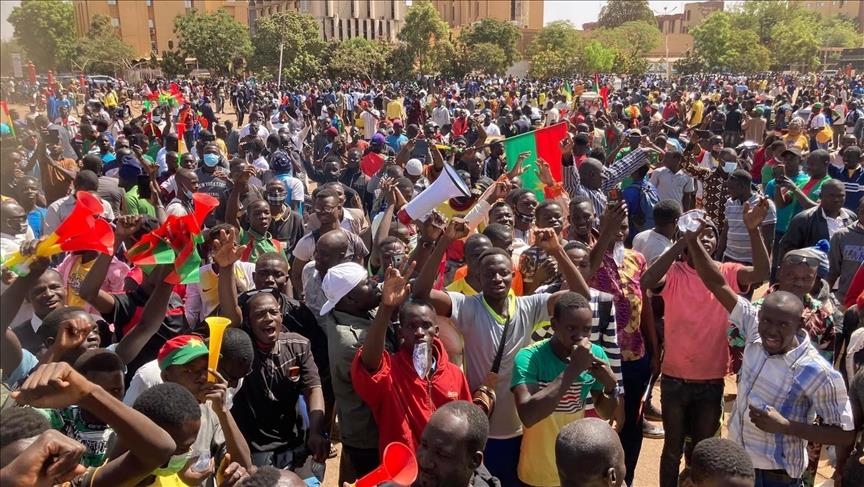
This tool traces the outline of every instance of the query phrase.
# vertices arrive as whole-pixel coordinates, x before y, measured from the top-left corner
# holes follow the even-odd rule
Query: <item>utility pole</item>
[[[279,64],[277,82],[278,85],[281,86],[282,69],[283,63],[283,57],[284,43],[280,43],[279,48]]]

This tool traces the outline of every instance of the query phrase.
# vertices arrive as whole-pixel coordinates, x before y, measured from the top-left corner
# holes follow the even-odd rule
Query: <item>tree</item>
[[[320,75],[323,68],[322,57],[327,45],[321,38],[318,24],[313,17],[292,11],[288,11],[257,19],[254,40],[254,53],[252,65],[255,70],[267,69],[276,74],[279,58],[279,45],[283,44],[283,79],[292,82],[309,79]]]
[[[224,10],[220,9],[205,15],[193,9],[189,14],[176,17],[174,23],[174,31],[178,38],[178,46],[180,53],[187,57],[193,57],[197,59],[199,66],[209,69],[213,69],[223,74],[227,72],[232,59],[249,56],[252,51],[252,47],[247,28],[237,21]]]
[[[72,51],[74,55],[70,60],[73,68],[77,71],[105,74],[114,74],[130,66],[130,60],[134,55],[133,48],[121,40],[117,35],[115,29],[111,24],[109,17],[102,15],[95,15],[90,22],[90,26],[87,36],[77,39]]]
[[[647,62],[645,58],[648,52],[655,48],[661,40],[661,33],[655,24],[638,20],[626,22],[613,29],[601,29],[593,33],[596,39],[604,45],[613,47],[616,52],[615,66],[617,71],[632,74],[643,74],[647,68]]]
[[[770,68],[772,54],[769,48],[763,45],[758,42],[758,35],[752,31],[741,31],[732,37],[729,44],[730,52],[728,58],[729,68],[732,72],[739,73],[752,73],[765,71]]]
[[[657,25],[654,14],[650,8],[647,0],[609,0],[601,9],[598,21],[599,27],[610,29],[618,27],[628,22],[635,21],[643,21]]]
[[[857,31],[856,24],[852,21],[842,16],[829,17],[823,18],[820,26],[817,30],[821,47],[836,47],[849,48],[861,46],[861,34]]]
[[[700,57],[697,53],[692,50],[688,50],[684,57],[674,62],[673,67],[677,74],[682,75],[690,75],[705,71],[707,67],[705,60]]]
[[[172,49],[172,50],[162,52],[161,61],[159,66],[164,76],[168,78],[174,78],[184,76],[188,74],[190,70],[185,63],[185,57],[177,51]]]
[[[730,65],[731,46],[733,34],[731,14],[720,11],[712,14],[700,25],[691,31],[694,38],[694,48],[699,57],[706,61],[706,67],[710,70],[724,70]]]
[[[413,3],[409,8],[406,15],[404,25],[397,35],[398,40],[404,43],[406,52],[419,72],[428,74],[439,69],[434,63],[436,56],[431,55],[436,43],[447,40],[449,36],[449,27],[441,18],[435,7],[427,0],[421,0]]]
[[[386,44],[359,37],[340,42],[331,42],[328,50],[330,54],[327,67],[331,77],[362,77],[368,79],[380,76],[386,67],[389,49]]]
[[[579,33],[569,21],[555,21],[543,27],[528,47],[528,55],[530,63],[530,75],[540,78],[563,77],[573,73],[577,68],[576,64],[585,43]]]
[[[521,35],[519,30],[513,23],[489,18],[485,18],[465,29],[460,35],[460,41],[469,47],[476,46],[480,44],[490,44],[499,47],[503,53],[505,58],[505,67],[512,65],[517,59],[518,52],[516,47]],[[488,46],[481,49],[488,50]]]
[[[612,70],[616,59],[616,51],[612,48],[605,46],[600,42],[596,40],[591,40],[584,46],[582,60],[584,72],[608,72]]]
[[[772,30],[771,49],[775,56],[777,67],[784,68],[791,66],[807,69],[812,69],[819,65],[818,55],[820,44],[820,40],[813,26],[813,19],[802,16],[796,16],[785,23],[776,25]]]
[[[13,37],[24,50],[28,59],[33,61],[39,70],[60,68],[69,57],[69,49],[75,42],[73,11],[72,3],[59,0],[22,0],[21,5],[13,7],[7,20],[14,28]]]
[[[466,57],[465,61],[469,70],[478,71],[490,75],[503,73],[509,65],[505,51],[498,45],[486,42],[465,46],[466,52]]]

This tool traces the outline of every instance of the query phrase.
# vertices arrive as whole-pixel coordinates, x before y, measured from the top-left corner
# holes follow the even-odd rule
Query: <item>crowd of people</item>
[[[840,74],[830,78],[701,76],[675,79],[596,77],[592,80],[536,80],[511,78],[423,79],[409,83],[338,80],[283,86],[251,80],[155,80],[135,86],[90,87],[85,100],[49,86],[45,104],[7,118],[0,145],[0,251],[3,263],[0,302],[0,361],[4,390],[0,428],[0,477],[5,485],[141,486],[231,486],[320,485],[327,466],[338,469],[339,486],[376,470],[388,445],[401,442],[417,455],[417,486],[813,486],[820,457],[829,458],[836,486],[864,485],[861,433],[864,428],[864,78]],[[218,204],[204,220],[196,250],[203,264],[185,284],[178,281],[176,263],[139,264],[129,251],[174,219],[197,213],[201,194]],[[81,204],[82,192],[95,196],[114,232],[113,249],[74,250],[47,258],[35,252]],[[567,134],[552,147],[560,161],[506,150],[512,138],[557,125]],[[658,479],[635,476],[645,437],[664,439]],[[208,316],[229,319],[217,361],[210,361]],[[4,265],[18,253],[29,265]],[[528,177],[541,181],[541,189],[524,187]],[[435,204],[417,215],[420,200]]]

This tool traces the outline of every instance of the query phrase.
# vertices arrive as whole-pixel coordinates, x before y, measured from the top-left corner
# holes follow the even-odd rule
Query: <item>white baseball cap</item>
[[[321,317],[325,315],[331,311],[339,301],[359,284],[368,278],[367,270],[359,264],[352,262],[339,264],[329,269],[322,280],[322,291],[327,299],[320,312]]]
[[[423,165],[419,159],[413,158],[407,161],[405,168],[405,172],[409,175],[417,177],[423,175]]]

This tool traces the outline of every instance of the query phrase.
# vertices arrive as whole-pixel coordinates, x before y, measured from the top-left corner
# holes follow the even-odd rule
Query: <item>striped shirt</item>
[[[729,438],[744,447],[757,469],[771,470],[782,469],[792,478],[801,478],[807,463],[806,440],[790,435],[770,434],[759,429],[750,421],[748,407],[764,408],[770,406],[789,421],[812,424],[817,415],[823,419],[823,425],[836,425],[848,432],[854,429],[850,402],[841,376],[814,348],[804,331],[800,330],[797,337],[798,345],[788,353],[770,355],[764,350],[758,331],[757,309],[745,298],[739,297],[737,305],[730,314],[730,321],[745,337],[746,343],[738,388],[739,392],[729,422]]]
[[[723,255],[728,260],[752,264],[752,252],[748,230],[743,221],[743,202],[730,198],[726,200],[725,211],[726,237],[726,247]],[[768,200],[769,208],[761,225],[775,224],[777,220],[776,211],[773,201]],[[762,195],[754,192],[747,202],[752,207],[758,203]]]
[[[591,343],[601,347],[608,359],[609,364],[619,386],[623,386],[621,371],[621,353],[618,343],[615,316],[615,309],[612,295],[589,287],[590,297],[589,301],[592,314],[592,327],[590,337]],[[551,337],[554,333],[550,321],[542,321],[535,324],[534,330],[531,335],[531,341],[535,343]],[[547,286],[538,288],[536,292],[554,293],[561,289],[560,282]],[[594,409],[592,397],[588,395],[584,409]],[[601,307],[603,307],[603,318],[601,321]]]
[[[607,205],[606,192],[615,187],[625,178],[629,176],[632,172],[649,162],[648,151],[640,148],[631,152],[608,167],[604,167],[602,175],[603,179],[599,189],[591,189],[582,185],[578,169],[572,157],[563,159],[563,185],[569,195],[571,200],[577,197],[587,197],[592,203],[595,213],[598,217],[604,213]]]

